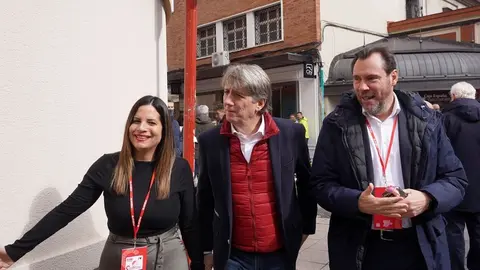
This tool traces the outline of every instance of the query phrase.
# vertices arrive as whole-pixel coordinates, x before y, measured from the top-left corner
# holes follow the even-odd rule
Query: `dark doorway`
[[[274,117],[285,118],[289,118],[289,114],[295,114],[297,111],[297,107],[298,101],[297,96],[297,82],[289,82],[285,83],[272,84],[272,114]]]

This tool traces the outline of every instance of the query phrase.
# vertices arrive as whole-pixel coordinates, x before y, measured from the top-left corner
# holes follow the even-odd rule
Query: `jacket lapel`
[[[274,135],[269,138],[268,141],[269,150],[272,168],[273,177],[275,190],[277,197],[281,194],[281,177],[282,177],[281,173],[282,169],[281,162],[281,151],[280,142],[281,132],[280,134]]]
[[[411,174],[412,170],[411,166],[412,162],[412,148],[409,136],[407,119],[404,110],[401,110],[398,116],[398,130],[400,154],[401,164],[402,171],[405,188],[411,188]]]
[[[229,137],[220,135],[220,141],[219,139],[220,159],[219,161],[221,170],[221,176],[220,181],[223,181],[217,186],[223,187],[222,194],[224,194],[224,199],[226,203],[229,218],[230,228],[230,234],[232,229],[232,218],[233,214],[232,205],[232,197],[231,180],[230,157],[230,150]]]
[[[374,176],[373,163],[372,154],[370,148],[370,140],[366,124],[361,124],[360,126],[364,148],[365,154],[366,179],[362,179],[362,188],[365,190],[369,183],[373,183]],[[363,115],[360,119],[361,123],[366,123],[366,119]]]

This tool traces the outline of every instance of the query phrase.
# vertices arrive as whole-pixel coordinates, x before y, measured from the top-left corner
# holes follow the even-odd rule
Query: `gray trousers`
[[[159,235],[143,238],[138,238],[136,243],[137,247],[147,246],[148,253],[147,256],[147,270],[189,270],[186,252],[176,225],[175,227],[166,232]],[[122,249],[129,248],[133,248],[133,239],[110,234],[106,242],[101,256],[99,269],[98,267],[97,270],[116,270],[121,269],[121,257]]]

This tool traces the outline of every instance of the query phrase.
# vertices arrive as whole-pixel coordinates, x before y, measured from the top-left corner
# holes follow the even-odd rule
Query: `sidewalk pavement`
[[[329,219],[324,217],[319,212],[319,216],[317,218],[317,226],[315,235],[310,235],[305,242],[302,247],[297,261],[297,270],[329,270],[328,261],[327,236],[328,229]]]

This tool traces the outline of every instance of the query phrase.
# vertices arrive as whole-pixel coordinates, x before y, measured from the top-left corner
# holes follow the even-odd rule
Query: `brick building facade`
[[[223,89],[220,88],[220,79],[226,64],[212,65],[212,56],[221,52],[228,53],[230,63],[240,62],[257,64],[264,68],[271,78],[273,89],[272,104],[274,116],[286,118],[291,114],[301,110],[307,118],[315,119],[318,114],[318,76],[316,76],[321,33],[320,24],[320,0],[248,0],[242,1],[230,0],[197,1],[198,28],[197,33],[197,105],[206,104],[210,109],[213,116],[213,105],[222,101]],[[183,94],[185,39],[185,0],[175,1],[175,12],[167,25],[168,77],[170,88],[170,99],[175,102],[181,120],[183,111]],[[312,120],[310,124],[310,137],[316,137],[319,125]],[[311,140],[311,147],[315,146],[315,140]]]
[[[279,7],[281,19],[281,32],[280,39],[264,44],[250,46],[237,50],[230,54],[230,61],[234,62],[239,59],[254,55],[272,55],[280,53],[284,51],[302,51],[298,47],[303,47],[320,41],[320,20],[318,12],[320,0],[285,0],[281,1],[275,0],[240,1],[236,0],[211,0],[207,1],[198,1],[197,5],[198,23],[199,29],[221,23],[256,12],[273,7]],[[175,2],[175,14],[169,22],[167,33],[168,38],[167,42],[169,71],[182,70],[184,66],[185,28],[185,0]],[[208,57],[199,57],[197,61],[197,66],[207,66],[211,65],[211,59]]]

